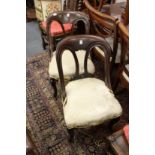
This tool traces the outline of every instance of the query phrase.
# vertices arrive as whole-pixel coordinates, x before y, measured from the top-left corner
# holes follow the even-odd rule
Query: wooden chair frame
[[[82,12],[76,11],[59,11],[51,13],[47,19],[47,26],[46,28],[47,34],[49,45],[49,54],[50,58],[51,58],[54,51],[56,47],[56,43],[55,43],[57,38],[64,38],[68,35],[72,35],[77,28],[77,24],[82,21],[84,25],[85,29],[85,34],[89,34],[90,30],[90,20],[88,15]],[[54,36],[51,35],[50,31],[50,27],[53,21],[56,21],[60,24],[63,31],[63,34]],[[51,84],[54,89],[54,96],[57,100],[57,80],[53,78],[50,78],[50,82]],[[66,23],[70,23],[72,24],[72,28],[70,32],[65,32],[63,23],[64,24]]]
[[[115,62],[118,43],[117,45],[118,40],[117,33],[118,18],[115,18],[107,14],[103,13],[102,13],[98,10],[97,10],[91,6],[88,0],[84,0],[84,3],[85,5],[88,10],[90,16],[91,22],[93,29],[93,33],[97,34],[102,37],[105,38],[112,36],[113,36],[114,40],[113,38],[113,47],[112,51],[113,49],[112,56],[112,64],[111,62],[112,66]]]
[[[80,20],[81,21],[84,23],[85,29],[85,33],[88,34],[89,34],[90,28],[89,15],[88,17],[85,13],[77,11],[59,11],[51,13],[47,19],[47,28],[46,26],[47,35],[49,43],[49,54],[51,58],[52,54],[53,50],[54,52],[54,46],[53,46],[54,44],[56,48],[56,45],[54,43],[54,39],[62,37],[64,38],[65,37],[68,35],[74,34],[73,33],[76,28],[77,28],[77,24]],[[53,21],[57,21],[60,24],[63,31],[63,34],[54,36],[52,36],[50,32],[50,28],[51,24]],[[63,24],[65,24],[66,23],[70,23],[72,24],[72,28],[70,32],[65,32],[65,30]]]
[[[102,38],[98,36],[88,35],[77,35],[75,39],[75,36],[71,36],[67,37],[60,42],[57,46],[56,51],[56,57],[59,74],[61,87],[61,92],[63,100],[66,96],[65,91],[65,85],[63,72],[62,65],[62,55],[65,49],[69,49],[70,51],[73,55],[76,67],[76,71],[74,76],[73,76],[72,80],[84,78],[93,76],[92,74],[88,73],[87,66],[88,56],[91,55],[92,49],[96,46],[100,46],[100,48],[104,51],[105,57],[105,62],[104,66],[105,70],[105,83],[109,89],[111,89],[110,74],[110,59],[111,49],[109,44]],[[77,51],[80,49],[82,49],[86,51],[86,52],[84,60],[84,72],[83,74],[79,74],[79,66],[77,56],[75,51],[79,52]]]
[[[120,66],[119,64],[118,70],[116,74],[116,78],[114,84],[114,89],[116,89],[119,82],[121,79],[121,81],[125,88],[129,89],[129,85],[128,80],[127,82],[123,76],[122,75],[123,70],[127,76],[129,76],[129,72],[126,68],[125,66],[127,62],[128,64],[129,62],[129,33],[124,24],[120,22],[118,25],[118,32],[121,39],[121,59]],[[128,60],[126,60],[126,58],[127,56]]]
[[[60,42],[58,44],[56,50],[56,58],[58,69],[60,79],[61,89],[61,95],[62,101],[65,101],[66,95],[65,86],[65,82],[63,73],[62,62],[62,56],[65,49],[69,49],[73,56],[75,63],[76,68],[75,73],[72,79],[71,80],[83,79],[84,78],[90,77],[94,77],[94,74],[92,74],[88,73],[87,66],[88,59],[91,54],[92,54],[93,50],[94,47],[98,46],[101,48],[105,55],[105,61],[104,65],[105,75],[104,80],[107,87],[112,91],[110,79],[110,56],[111,52],[112,52],[109,44],[102,38],[98,36],[90,35],[77,35],[76,38],[73,36],[71,36],[67,37]],[[83,74],[79,74],[79,65],[76,53],[80,49],[84,50],[86,51],[84,61],[84,72]],[[113,125],[119,121],[120,119],[120,117],[112,119],[109,123],[107,127],[111,130],[113,130]],[[72,141],[73,141],[74,137],[74,132],[75,128],[71,129],[68,129],[69,135],[70,135],[69,140]]]

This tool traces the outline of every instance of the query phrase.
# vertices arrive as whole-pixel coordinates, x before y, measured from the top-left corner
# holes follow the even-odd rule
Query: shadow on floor
[[[26,58],[28,58],[37,54],[41,53],[43,51],[42,42],[41,35],[38,23],[37,21],[33,21],[31,22],[27,22],[26,25]]]

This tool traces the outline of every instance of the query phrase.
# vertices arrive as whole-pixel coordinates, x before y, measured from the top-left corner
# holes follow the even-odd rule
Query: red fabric
[[[63,32],[63,31],[60,24],[56,21],[53,21],[51,24],[51,34],[54,35],[62,34]],[[72,24],[70,23],[65,23],[67,24],[63,24],[65,31],[66,32],[72,31],[71,30],[72,28]],[[41,27],[46,30],[46,25],[47,25],[45,21],[44,21],[42,22],[41,23]]]
[[[129,125],[125,125],[123,128],[123,130],[126,140],[127,138],[128,144],[129,142]]]

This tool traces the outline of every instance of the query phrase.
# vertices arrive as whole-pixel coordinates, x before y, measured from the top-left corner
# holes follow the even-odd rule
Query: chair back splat
[[[108,88],[111,89],[110,76],[110,61],[111,49],[109,44],[102,38],[98,36],[90,35],[77,35],[75,36],[71,36],[67,37],[60,42],[58,44],[56,50],[56,57],[59,74],[62,92],[62,97],[65,98],[65,84],[63,72],[62,60],[62,56],[65,49],[67,49],[72,53],[75,63],[76,68],[75,73],[75,74],[72,79],[73,80],[81,79],[83,78],[92,77],[93,75],[88,72],[87,65],[88,60],[93,51],[93,48],[97,46],[99,46],[102,50],[104,52],[105,58],[104,68],[105,72],[105,83]],[[85,53],[84,64],[84,73],[80,74],[79,73],[79,63],[77,57],[76,52],[79,52],[79,50],[84,50],[82,51],[87,53]]]
[[[60,37],[60,35],[56,35],[56,36],[52,34],[51,35],[51,30],[50,30],[52,22],[56,22],[60,25],[63,32],[63,38],[74,33],[74,29],[75,31],[77,28],[78,21],[79,22],[83,22],[85,30],[85,33],[83,34],[89,34],[90,29],[89,16],[86,14],[82,12],[76,11],[55,11],[57,12],[52,12],[49,16],[47,20],[47,28],[46,26],[47,35],[49,42],[49,50],[50,56],[54,50],[54,46],[53,48],[54,43],[54,39],[57,37],[61,38]],[[72,27],[70,31],[65,31],[65,24],[72,24]],[[62,37],[62,34],[61,35]]]

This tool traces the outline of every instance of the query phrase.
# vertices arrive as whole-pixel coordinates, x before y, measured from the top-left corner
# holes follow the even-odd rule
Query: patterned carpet
[[[67,129],[64,121],[62,107],[60,100],[56,101],[53,98],[53,91],[51,86],[50,86],[48,74],[48,62],[49,62],[48,58],[47,53],[44,52],[34,57],[31,57],[27,62],[27,126],[32,136],[32,138],[37,148],[40,155],[112,155],[113,153],[109,146],[109,145],[106,139],[107,135],[111,134],[109,130],[103,125],[101,125],[92,129],[76,129],[75,131],[74,142],[69,142]],[[118,125],[120,127],[127,123],[128,123],[128,92],[124,91],[120,96],[116,96],[119,100],[123,108],[124,112]]]

